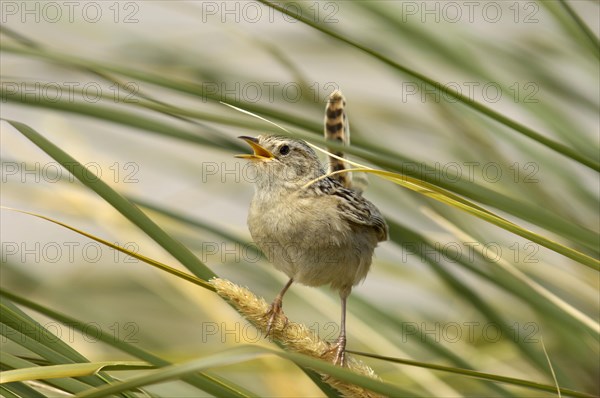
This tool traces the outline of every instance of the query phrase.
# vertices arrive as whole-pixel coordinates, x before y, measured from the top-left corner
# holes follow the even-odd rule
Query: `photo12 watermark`
[[[515,103],[539,103],[538,94],[540,89],[538,84],[532,81],[522,82],[514,82],[502,83],[490,81],[486,82],[471,81],[453,82],[446,82],[437,87],[421,82],[406,81],[402,82],[400,91],[402,103],[407,103],[411,101],[418,101],[422,103],[439,103],[443,102],[454,103],[459,102],[458,97],[462,97],[472,101],[480,101],[493,104],[497,103],[503,99],[507,99]]]
[[[451,1],[428,0],[426,1],[401,1],[401,22],[440,23],[477,23],[496,24],[501,23],[528,24],[539,23],[540,5],[534,1]]]
[[[101,179],[115,183],[134,184],[140,182],[139,177],[140,165],[135,162],[113,162],[112,164],[104,165],[102,163],[93,161],[82,164],[75,162],[66,162],[63,164],[56,162],[37,162],[31,163],[11,161],[2,161],[0,164],[2,183],[14,182],[23,183],[56,183],[60,181],[72,183],[77,180],[74,175],[79,175],[84,182],[95,182]]]
[[[139,263],[138,259],[111,247],[103,245],[97,242],[89,242],[85,243],[77,242],[59,242],[55,241],[39,242],[41,241],[31,242],[2,241],[0,245],[2,250],[1,257],[3,263],[10,262],[25,264],[26,263],[67,263],[71,264],[83,262],[88,263],[97,263],[101,261],[110,261],[116,263]],[[127,242],[123,243],[115,242],[111,242],[115,245],[135,254],[139,254],[139,245],[135,242]]]
[[[87,343],[96,343],[108,340],[124,342],[132,344],[139,342],[139,335],[140,326],[135,322],[116,322],[106,325],[102,325],[97,322],[88,322],[84,324],[62,323],[51,321],[33,325],[29,323],[21,322],[9,322],[0,323],[1,335],[0,341],[4,344],[10,340],[19,344],[25,343],[28,338],[32,338],[43,343],[54,343],[61,341],[72,344],[76,342],[76,338],[79,334],[83,339]]]
[[[531,242],[513,242],[508,244],[502,244],[495,242],[479,242],[452,241],[448,242],[403,242],[400,259],[401,263],[408,263],[418,261],[424,263],[428,261],[456,263],[473,263],[481,259],[486,262],[491,263],[497,263],[501,261],[506,261],[515,264],[537,264],[540,262],[538,255],[540,248],[538,244]]]
[[[201,22],[204,23],[274,23],[297,23],[299,19],[306,19],[314,23],[327,24],[334,24],[339,22],[338,15],[340,8],[340,3],[335,1],[308,1],[272,2],[279,10],[257,1],[237,1],[203,1],[199,3],[201,10]]]
[[[329,94],[334,91],[339,89],[338,83],[332,82],[307,82],[302,84],[295,81],[284,82],[278,81],[250,81],[246,82],[234,81],[226,81],[214,82],[206,81],[201,84],[203,96],[202,101],[216,100],[226,102],[230,101],[255,103],[259,102],[278,103],[283,102],[292,103],[296,103],[302,100],[318,103],[325,103]]]
[[[95,81],[79,82],[74,81],[52,82],[35,82],[31,83],[4,81],[0,83],[2,94],[1,102],[5,103],[11,100],[28,103],[73,103],[82,102],[94,104],[104,100],[116,103],[138,103],[139,84],[136,82],[129,82],[115,83],[108,85],[103,85],[99,82]]]
[[[461,342],[471,344],[483,342],[488,343],[497,343],[503,339],[507,339],[519,343],[540,343],[539,335],[540,327],[536,322],[527,322],[523,323],[515,322],[512,324],[502,326],[494,322],[490,322],[468,321],[470,322],[403,322],[401,326],[402,343],[407,343],[412,339],[416,338],[423,342],[450,343],[456,343]]]
[[[10,23],[44,23],[48,24],[69,23],[89,23],[94,24],[98,23],[133,24],[140,22],[140,7],[143,2],[139,1],[12,1],[0,1],[0,20],[3,24]]]

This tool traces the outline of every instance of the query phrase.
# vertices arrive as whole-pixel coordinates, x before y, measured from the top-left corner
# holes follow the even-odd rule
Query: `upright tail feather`
[[[350,135],[349,124],[345,109],[346,101],[340,90],[336,90],[329,95],[325,111],[325,120],[324,135],[327,140],[339,142],[349,146],[350,140]],[[328,172],[332,172],[347,169],[346,162],[330,156],[329,163]],[[350,189],[352,185],[352,178],[351,173],[337,173],[331,177],[337,180],[345,187]],[[341,158],[345,157],[343,152],[329,147],[328,151]]]
[[[325,111],[324,135],[327,140],[339,142],[345,145],[350,145],[350,134],[349,121],[345,109],[346,103],[345,99],[340,90],[336,90],[329,95]],[[362,193],[367,184],[366,175],[363,173],[356,175],[353,182],[353,175],[349,172],[335,174],[331,176],[342,184],[346,188]],[[348,169],[348,164],[344,161],[330,156],[329,161],[328,173]],[[328,148],[328,151],[341,158],[345,158],[343,152],[333,148]]]

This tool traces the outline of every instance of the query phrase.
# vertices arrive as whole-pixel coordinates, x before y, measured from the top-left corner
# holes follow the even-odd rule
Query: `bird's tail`
[[[345,110],[346,101],[340,90],[336,90],[329,95],[325,111],[324,134],[327,140],[338,142],[344,145],[350,145],[350,134],[349,121]],[[345,188],[352,189],[360,193],[362,192],[368,183],[363,172],[353,177],[352,173],[346,172],[330,176],[340,182]],[[330,156],[328,171],[329,173],[342,170],[349,168],[346,162]],[[327,150],[340,158],[344,158],[344,153],[337,149],[329,148]]]

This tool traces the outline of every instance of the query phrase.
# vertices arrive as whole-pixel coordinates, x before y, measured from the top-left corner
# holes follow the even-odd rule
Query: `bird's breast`
[[[370,265],[372,255],[376,242],[367,234],[352,229],[350,225],[340,217],[334,197],[326,196],[304,197],[297,195],[274,199],[257,194],[251,204],[248,219],[249,229],[254,241],[272,263],[290,277],[294,277],[297,282],[312,286],[331,284],[335,289],[354,285],[365,277]]]

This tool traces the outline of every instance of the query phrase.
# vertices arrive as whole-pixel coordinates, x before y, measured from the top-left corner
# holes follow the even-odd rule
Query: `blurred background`
[[[345,94],[352,135],[351,159],[379,169],[406,173],[463,196],[529,230],[597,259],[599,250],[599,99],[598,48],[599,4],[595,1],[414,2],[410,1],[305,1],[276,3],[287,12],[300,15],[318,30],[260,2],[228,1],[2,2],[2,117],[28,125],[90,169],[99,178],[133,202],[219,276],[238,283],[271,301],[287,280],[254,249],[246,225],[247,209],[253,194],[252,170],[232,155],[247,151],[235,136],[283,132],[275,126],[221,104],[229,102],[288,128],[292,133],[321,145],[325,99],[337,87]],[[354,290],[349,302],[348,349],[487,372],[554,385],[550,363],[559,386],[598,395],[599,389],[599,278],[594,269],[459,210],[371,175],[365,196],[381,209],[390,226],[391,240],[380,245],[369,277]],[[4,208],[10,207],[50,217],[138,253],[184,270],[177,260],[9,124],[1,122],[1,288],[90,324],[90,334],[84,335],[35,312],[27,312],[88,359],[98,361],[131,358],[94,338],[97,328],[177,363],[243,343],[272,345],[216,295],[52,223]],[[424,396],[542,396],[546,393],[507,386],[497,387],[475,379],[365,357],[381,378]],[[211,371],[262,396],[319,396],[324,393],[294,365],[281,359],[270,358]],[[284,311],[291,320],[306,323],[322,337],[333,340],[339,332],[339,299],[330,289],[294,285],[285,297]],[[180,381],[151,386],[148,390],[163,396],[193,396],[199,393]],[[1,351],[22,355],[26,349],[4,338]],[[463,98],[430,88],[419,76],[430,78]],[[511,120],[537,134],[524,134]],[[561,144],[552,150],[545,140]],[[493,120],[492,111],[506,118]]]

